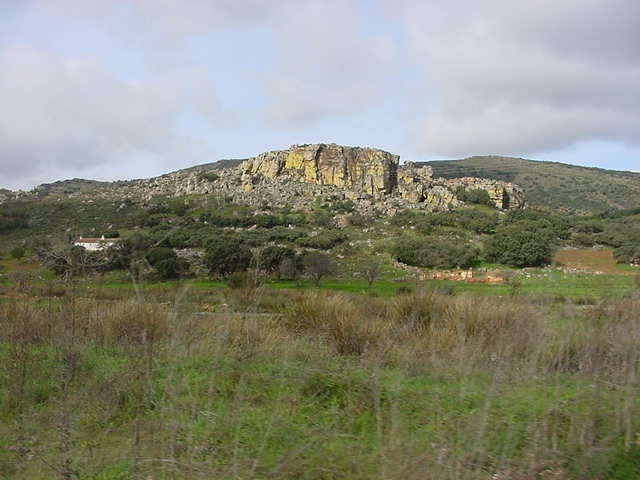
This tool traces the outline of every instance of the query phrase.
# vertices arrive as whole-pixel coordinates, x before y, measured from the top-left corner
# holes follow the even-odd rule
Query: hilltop
[[[633,208],[637,206],[640,195],[640,173],[578,166],[554,162],[538,161],[518,158],[495,156],[475,156],[464,159],[422,162],[416,165],[432,167],[435,177],[450,179],[470,176],[516,183],[526,191],[527,205],[551,209],[567,210],[579,213],[595,213],[607,210]]]
[[[309,211],[319,202],[349,202],[360,213],[376,215],[391,215],[400,210],[414,208],[429,211],[442,211],[461,207],[472,197],[482,197],[487,204],[503,210],[522,207],[524,203],[524,193],[518,185],[498,180],[465,177],[448,180],[435,179],[429,166],[418,167],[412,163],[399,164],[399,156],[375,148],[342,146],[333,144],[292,145],[289,149],[265,152],[247,160],[225,160],[196,166],[149,179],[111,182],[100,182],[77,179],[42,185],[28,193],[22,192],[17,197],[48,196],[71,199],[108,201],[139,200],[147,202],[158,196],[211,195],[230,199],[233,203],[259,209],[266,204],[275,207]]]

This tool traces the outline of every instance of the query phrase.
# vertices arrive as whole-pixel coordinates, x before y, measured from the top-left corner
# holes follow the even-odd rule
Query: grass
[[[625,275],[617,274],[565,273],[555,269],[531,269],[520,272],[518,285],[516,289],[508,283],[499,284],[469,283],[446,280],[413,281],[407,280],[395,280],[388,275],[383,278],[375,280],[371,288],[363,278],[329,278],[321,280],[320,289],[340,292],[387,297],[393,296],[398,290],[430,287],[458,294],[465,293],[482,296],[524,295],[577,298],[586,297],[598,298],[614,296],[619,297],[635,290],[634,277],[637,273],[638,267],[619,266],[620,271]],[[228,288],[225,281],[201,279],[158,282],[146,282],[143,287],[148,290],[172,291],[187,285],[196,290],[204,291],[217,289],[224,290]],[[95,290],[134,291],[136,287],[122,276],[102,278],[98,277],[86,279],[80,282],[77,288],[89,294]],[[316,289],[311,280],[274,280],[265,282],[266,288],[278,291],[285,290],[303,291]],[[45,275],[45,280],[36,280],[36,284],[43,285],[50,281],[50,275]],[[34,264],[24,264],[27,271],[34,272]],[[16,271],[13,267],[6,271]]]
[[[565,268],[597,273],[616,274],[628,274],[628,270],[620,269],[613,256],[613,251],[609,250],[569,250],[565,249],[557,252],[554,257],[554,264]]]
[[[267,301],[281,316],[206,316],[189,314],[188,305],[220,293],[180,288],[144,290],[142,299],[129,290],[108,290],[118,297],[73,296],[71,288],[54,303],[37,303],[38,289],[0,306],[0,478],[25,479],[78,478],[107,480],[144,478],[335,479],[604,479],[631,480],[640,477],[637,440],[640,430],[640,397],[637,389],[640,331],[640,299],[604,299],[594,305],[552,304],[533,297],[500,298],[445,294],[434,290],[416,290],[387,298],[319,290],[299,291],[260,289],[248,291],[247,311],[262,311]],[[225,290],[223,300],[232,303],[237,291]]]

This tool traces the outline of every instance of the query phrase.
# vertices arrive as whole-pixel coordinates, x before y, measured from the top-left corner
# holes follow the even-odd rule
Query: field
[[[606,275],[589,275],[571,287],[571,296],[532,294],[545,278],[523,278],[523,286],[492,286],[491,296],[442,283],[396,285],[385,279],[369,291],[363,283],[326,281],[323,289],[280,283],[236,290],[213,282],[172,282],[143,285],[34,282],[4,285],[0,316],[0,478],[23,479],[77,478],[102,480],[215,478],[274,479],[637,479],[640,475],[638,370],[640,331],[640,299],[629,284],[619,284],[620,298],[588,294],[604,288]],[[539,271],[561,282],[567,282],[562,273]],[[632,276],[618,275],[610,278],[630,280]]]
[[[566,249],[557,251],[554,257],[554,264],[562,268],[595,273],[602,273],[612,275],[629,274],[629,271],[621,270],[616,263],[612,251],[608,250],[601,251],[585,250],[570,250]]]

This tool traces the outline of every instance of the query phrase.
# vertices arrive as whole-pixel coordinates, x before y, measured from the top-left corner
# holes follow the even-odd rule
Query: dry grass
[[[555,264],[564,268],[574,269],[582,271],[596,272],[616,275],[627,275],[631,273],[618,269],[614,256],[612,251],[574,250],[559,250],[555,255],[553,260]]]
[[[586,305],[556,304],[542,299],[453,296],[435,291],[413,291],[385,299],[322,291],[287,292],[235,291],[214,299],[229,302],[232,314],[194,314],[188,289],[119,298],[76,297],[70,287],[53,304],[21,298],[0,304],[0,379],[11,394],[3,397],[2,410],[9,454],[0,454],[0,472],[7,478],[65,478],[65,472],[96,480],[145,478],[448,479],[634,479],[610,472],[624,471],[637,448],[640,415],[637,395],[640,334],[640,299],[632,297]],[[211,300],[206,293],[193,294],[197,305]],[[254,314],[265,308],[285,315]]]

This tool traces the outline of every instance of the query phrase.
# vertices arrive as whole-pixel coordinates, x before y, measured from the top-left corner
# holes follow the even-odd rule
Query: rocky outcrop
[[[295,181],[321,185],[332,185],[361,191],[371,195],[388,194],[392,192],[396,184],[396,175],[400,157],[378,149],[342,146],[334,144],[313,144],[311,145],[295,145],[287,150],[266,152],[244,162],[240,167],[246,184],[255,183],[254,176],[261,176],[271,180],[284,178]]]
[[[517,186],[504,182],[469,177],[451,180],[433,178],[432,168],[428,166],[417,167],[412,161],[400,166],[398,156],[378,149],[342,146],[334,144],[312,144],[308,145],[294,145],[286,150],[266,152],[244,162],[240,167],[242,189],[246,192],[255,191],[266,184],[289,185],[293,183],[335,186],[344,189],[344,195],[351,200],[373,199],[382,203],[392,201],[409,207],[439,210],[454,208],[463,205],[456,195],[458,189],[478,189],[486,191],[497,209],[520,208],[524,203],[523,191]]]
[[[286,150],[266,152],[238,164],[232,162],[228,168],[216,168],[214,172],[208,164],[149,179],[96,184],[94,189],[88,192],[83,189],[66,190],[63,196],[109,200],[140,199],[146,202],[157,196],[214,195],[259,209],[265,206],[292,208],[296,210],[310,210],[320,202],[351,201],[358,213],[390,215],[401,209],[415,208],[431,211],[447,210],[465,205],[457,196],[458,189],[485,190],[496,207],[501,209],[518,208],[524,206],[524,195],[520,188],[507,182],[469,177],[453,179],[434,178],[430,166],[418,167],[410,162],[400,165],[398,156],[378,149],[342,146],[333,144],[313,144],[309,145],[295,145]],[[63,195],[55,190],[47,190],[44,194]],[[41,190],[35,189],[31,195],[43,194]]]
[[[497,208],[505,210],[509,209],[522,208],[525,202],[523,190],[518,186],[511,183],[496,180],[473,177],[463,177],[461,178],[449,179],[445,181],[455,190],[459,189],[472,190],[481,190],[486,191],[490,199]]]

